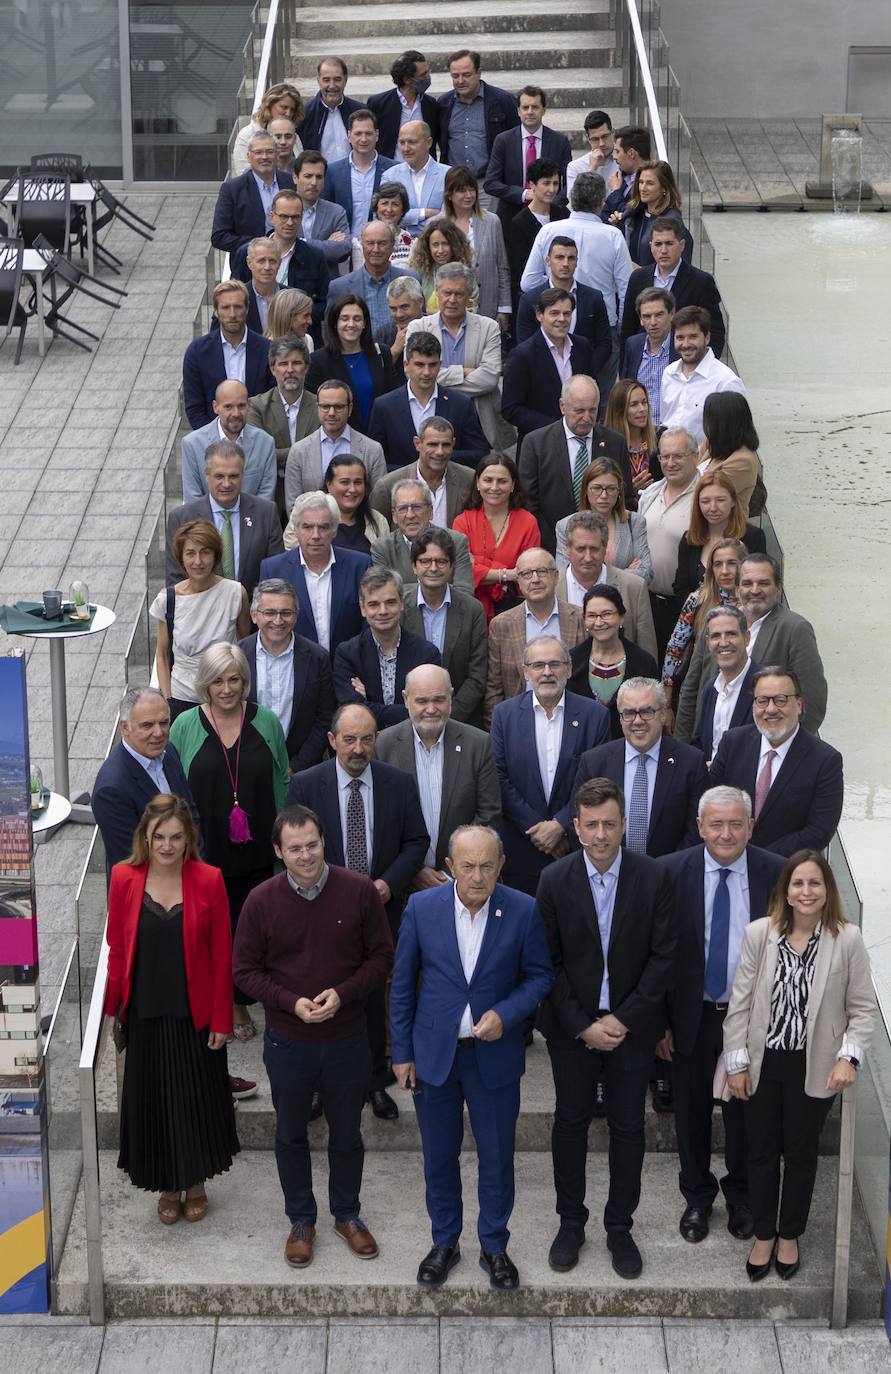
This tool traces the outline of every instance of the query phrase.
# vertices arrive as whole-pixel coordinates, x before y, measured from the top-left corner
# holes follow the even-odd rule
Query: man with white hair
[[[698,447],[695,438],[683,427],[666,428],[659,438],[659,457],[664,477],[640,493],[638,515],[646,520],[647,539],[653,573],[649,591],[660,661],[675,625],[682,602],[674,593],[673,586],[677,571],[680,539],[688,527],[694,492],[699,478],[697,467]]]
[[[392,280],[386,289],[386,298],[391,317],[390,323],[381,327],[376,341],[390,349],[398,382],[403,385],[406,381],[403,364],[403,356],[408,327],[413,321],[421,319],[425,313],[426,304],[422,287],[415,277],[404,275]]]
[[[419,279],[414,271],[392,265],[390,259],[395,243],[395,228],[381,220],[373,220],[364,224],[358,236],[363,255],[363,263],[359,268],[333,280],[328,292],[327,309],[345,294],[359,294],[368,306],[373,335],[379,343],[392,323],[387,300],[387,289],[396,278],[406,275]]]
[[[723,1026],[746,925],[766,915],[771,892],[784,863],[782,857],[752,845],[752,801],[747,793],[735,787],[719,786],[707,789],[699,800],[697,822],[702,843],[665,857],[662,861],[673,879],[679,939],[675,982],[668,999],[669,1025],[656,1053],[672,1064],[680,1171],[679,1182],[686,1206],[680,1221],[680,1235],[693,1244],[708,1235],[710,1214],[720,1187],[711,1169],[714,1072],[723,1052]],[[725,1135],[724,1157],[727,1172],[720,1185],[728,1210],[728,1230],[739,1240],[751,1237],[755,1228],[748,1203],[745,1113],[742,1102],[733,1098],[722,1104]]]
[[[263,234],[272,227],[269,215],[276,192],[293,186],[291,174],[276,169],[276,150],[273,138],[266,130],[259,130],[250,137],[247,149],[248,167],[242,174],[222,182],[213,218],[211,244],[220,251],[231,254],[254,238]]]

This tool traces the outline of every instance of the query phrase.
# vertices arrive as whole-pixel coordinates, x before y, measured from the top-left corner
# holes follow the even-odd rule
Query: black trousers
[[[723,1049],[723,1027],[726,1011],[717,1009],[713,1002],[703,1002],[698,1034],[689,1055],[675,1053],[672,1060],[675,1103],[675,1117],[680,1167],[679,1186],[688,1206],[705,1208],[712,1205],[718,1193],[719,1185],[711,1169],[714,1073]],[[727,1172],[720,1185],[727,1201],[735,1204],[748,1203],[748,1150],[745,1105],[736,1098],[722,1104],[725,1134],[725,1163]]]
[[[644,1131],[645,1104],[652,1057],[652,1045],[641,1048],[624,1042],[615,1050],[603,1053],[589,1049],[581,1042],[548,1042],[556,1093],[555,1116],[552,1131],[552,1149],[557,1211],[562,1220],[584,1227],[590,1215],[585,1205],[588,1128],[592,1119],[596,1080],[602,1076],[606,1082],[607,1121],[609,1133],[609,1189],[604,1211],[604,1225],[607,1233],[631,1230],[639,1198],[645,1144]]]
[[[777,1234],[783,1239],[795,1239],[805,1232],[817,1170],[819,1137],[834,1099],[809,1097],[804,1091],[806,1051],[777,1051],[766,1048],[757,1090],[745,1106],[749,1147],[749,1197],[755,1224],[755,1235],[760,1240],[770,1240]],[[780,1181],[780,1157],[783,1161],[782,1189]]]
[[[369,995],[366,1002],[367,1037],[371,1053],[371,1072],[370,1091],[383,1090],[393,1082],[388,1054],[387,992],[390,979],[385,979]],[[399,926],[401,922],[401,907],[394,913],[389,906],[387,911],[394,948],[397,942]]]
[[[238,921],[242,907],[253,889],[273,876],[273,865],[271,864],[250,873],[236,876],[224,876],[224,883],[228,898],[233,942],[236,934]],[[234,1005],[249,1006],[255,1000],[236,985],[233,992]]]
[[[683,603],[680,597],[659,595],[651,591],[649,595],[657,644],[657,661],[660,673],[668,641],[675,627],[680,609]]]

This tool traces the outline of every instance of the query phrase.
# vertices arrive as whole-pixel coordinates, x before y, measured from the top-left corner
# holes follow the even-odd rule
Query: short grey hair
[[[202,703],[209,702],[209,688],[212,683],[219,679],[228,668],[234,667],[238,672],[243,684],[242,701],[247,699],[250,683],[250,670],[244,653],[237,645],[227,642],[219,642],[204,650],[200,656],[193,686],[196,694]]]
[[[279,258],[281,258],[281,248],[275,240],[265,236],[261,236],[250,240],[247,246],[246,253],[247,260],[250,260],[254,251],[258,246],[265,247],[271,247]]]
[[[119,707],[118,717],[120,722],[129,725],[133,707],[143,700],[148,699],[157,699],[167,707],[167,700],[159,689],[149,686],[141,686],[128,689],[122,698]]]
[[[530,650],[537,647],[546,642],[550,642],[557,646],[564,662],[571,662],[571,656],[568,650],[559,637],[551,635],[539,635],[533,640],[527,643],[523,655],[523,662],[524,666],[528,666],[528,657]]]
[[[565,529],[565,537],[567,545],[576,531],[580,530],[589,533],[599,533],[605,548],[609,538],[609,526],[605,518],[597,512],[589,510],[576,512],[568,517]]]
[[[391,243],[395,246],[397,231],[396,227],[382,220],[369,220],[363,225],[359,236],[360,242],[364,242],[364,234],[369,227],[379,227],[383,226],[390,233]]]
[[[597,173],[581,173],[576,179],[573,185],[570,198],[571,210],[586,213],[598,213],[602,207],[606,197],[606,184],[604,178]]]
[[[563,384],[561,388],[560,399],[565,403],[568,401],[570,393],[575,383],[582,382],[589,384],[594,390],[599,401],[600,393],[600,389],[595,379],[587,374],[579,373],[571,376]]]
[[[296,498],[291,512],[290,521],[296,530],[303,515],[309,511],[325,508],[331,517],[335,531],[340,522],[340,510],[334,497],[324,491],[312,491],[303,493]]]
[[[695,438],[686,428],[679,426],[665,428],[659,438],[659,445],[661,448],[661,442],[667,437],[682,436],[686,439],[689,453],[698,453],[699,445]]]
[[[659,707],[664,708],[667,703],[665,691],[661,682],[655,679],[640,676],[626,679],[618,690],[616,696],[620,707],[623,693],[630,691],[651,691],[655,693]]]
[[[245,454],[241,446],[230,440],[216,440],[207,447],[204,457],[204,468],[206,472],[214,460],[218,458],[226,460],[238,459],[241,463],[243,470],[245,463]]]
[[[741,789],[725,785],[719,785],[706,790],[700,798],[697,809],[697,818],[702,819],[705,809],[708,805],[741,804],[745,809],[747,819],[751,818],[753,809],[752,800],[748,793]]]
[[[352,407],[354,403],[354,394],[352,389],[347,382],[334,378],[329,378],[318,385],[316,394],[317,400],[321,396],[323,392],[334,388],[344,391],[347,397],[348,406]]]
[[[304,361],[308,364],[310,360],[310,352],[305,340],[293,335],[288,335],[270,342],[268,355],[270,364],[279,359],[294,353],[300,353]]]
[[[249,152],[258,141],[268,141],[274,143],[273,137],[264,129],[259,129],[252,133],[248,139],[246,146]]]
[[[433,500],[432,495],[428,487],[423,483],[416,479],[402,479],[394,485],[391,491],[391,507],[395,507],[397,499],[397,493],[402,490],[409,487],[418,490],[422,493],[422,499],[425,504],[433,508]]]
[[[712,622],[719,616],[729,616],[736,621],[744,637],[748,630],[748,623],[744,612],[737,606],[727,603],[711,608],[706,614],[704,623],[706,631]]]
[[[391,583],[396,586],[400,599],[404,599],[404,584],[402,576],[396,569],[380,566],[375,566],[367,569],[360,580],[359,587],[359,598],[361,602],[368,593],[374,593]]]
[[[423,306],[426,302],[420,282],[414,277],[406,275],[400,275],[391,281],[386,291],[387,302],[397,300],[403,297],[408,297]]]
[[[462,278],[467,288],[468,294],[472,295],[477,283],[475,272],[465,264],[457,262],[448,262],[437,268],[434,279],[435,286],[437,290],[450,278]]]
[[[443,433],[448,432],[454,440],[455,436],[454,425],[444,416],[433,415],[422,421],[418,431],[418,437],[423,438],[429,429],[433,429]]]
[[[293,601],[295,609],[299,614],[299,602],[296,590],[292,583],[283,578],[267,578],[257,583],[253,592],[250,607],[252,613],[257,611],[263,595],[287,596]]]
[[[455,842],[467,834],[473,832],[479,832],[494,840],[496,844],[499,858],[504,858],[504,849],[501,835],[494,827],[477,823],[469,823],[457,827],[451,834],[449,838],[447,853],[449,858],[453,858]]]

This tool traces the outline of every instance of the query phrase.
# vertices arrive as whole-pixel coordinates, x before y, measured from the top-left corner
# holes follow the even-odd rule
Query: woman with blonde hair
[[[112,868],[108,899],[108,978],[104,1012],[115,1019],[115,1043],[126,1052],[121,1106],[119,1168],[127,1172],[136,1187],[160,1194],[157,1210],[162,1224],[173,1225],[182,1214],[188,1222],[198,1222],[208,1213],[205,1180],[229,1169],[238,1148],[225,1045],[232,1028],[232,949],[228,902],[220,870],[198,860],[197,833],[188,805],[182,798],[161,793],[148,804],[135,831],[131,856]]]
[[[662,670],[662,682],[670,710],[676,702],[698,637],[702,630],[709,609],[728,604],[738,606],[737,593],[741,564],[749,553],[745,545],[736,539],[724,538],[714,545],[711,551],[702,584],[690,592],[683,605],[667,645]]]
[[[733,539],[742,542],[749,553],[766,553],[766,540],[763,530],[748,523],[733,482],[729,475],[717,468],[700,478],[693,495],[688,528],[679,541],[677,570],[672,593],[678,597],[685,597],[698,586],[704,577],[711,550],[720,540]]]
[[[624,484],[617,468],[608,458],[597,458],[590,463],[582,476],[579,511],[591,510],[601,515],[607,522],[609,533],[605,561],[608,565],[638,573],[648,584],[653,576],[647,538],[646,520],[641,516],[627,510],[624,497]],[[568,566],[565,531],[570,515],[557,522],[556,529],[558,569],[563,570]]]
[[[248,124],[240,130],[233,145],[232,166],[233,176],[242,172],[248,167],[247,154],[250,139],[254,133],[267,130],[271,120],[285,117],[298,126],[303,120],[304,107],[302,98],[296,87],[287,82],[280,82],[268,88]],[[296,137],[293,151],[295,158],[302,150],[303,146],[300,139]]]
[[[658,458],[658,444],[648,394],[642,383],[633,379],[623,379],[616,382],[609,392],[604,422],[605,427],[624,436],[628,447],[634,491],[639,492],[661,477],[662,473]]]
[[[315,345],[309,332],[311,327],[313,302],[308,294],[296,288],[283,288],[272,297],[267,316],[267,324],[263,336],[275,340],[285,337],[296,337],[303,340],[311,353]]]
[[[724,1026],[724,1061],[729,1095],[744,1102],[748,1153],[748,1194],[755,1225],[755,1241],[745,1266],[752,1283],[765,1278],[773,1262],[780,1279],[791,1280],[801,1264],[799,1239],[806,1229],[817,1171],[819,1138],[835,1096],[854,1083],[870,1040],[877,1008],[867,952],[859,929],[846,918],[832,869],[822,853],[804,849],[790,856],[779,876],[765,917],[746,925]]]
[[[510,324],[512,298],[510,269],[502,226],[498,216],[483,209],[480,204],[478,179],[467,166],[453,166],[446,175],[444,184],[443,209],[445,219],[461,230],[470,245],[473,257],[471,263],[477,274],[479,297],[478,309],[480,314],[496,320],[504,333]]]

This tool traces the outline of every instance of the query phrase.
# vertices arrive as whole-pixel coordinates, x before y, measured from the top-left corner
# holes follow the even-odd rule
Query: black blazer
[[[317,644],[295,633],[293,646],[294,682],[290,721],[286,733],[286,743],[291,771],[295,773],[320,763],[327,747],[327,734],[336,704],[329,655]],[[257,681],[256,660],[258,635],[255,633],[238,642],[245,655],[250,669],[249,701],[257,702]]]
[[[673,1031],[676,1049],[683,1054],[691,1054],[698,1033],[704,996],[705,964],[704,845],[700,844],[659,860],[673,880],[678,938],[677,958],[674,985],[668,996],[668,1023]],[[750,844],[746,848],[750,922],[766,915],[770,896],[784,862],[781,857]]]
[[[690,741],[693,747],[700,749],[707,760],[711,758],[715,708],[718,700],[712,686],[718,674],[714,671],[708,674],[699,712]],[[751,723],[753,711],[752,677],[762,669],[757,662],[751,660],[745,675],[727,729],[733,728]]]
[[[588,663],[592,640],[590,636],[570,650],[572,666],[567,688],[570,692],[587,697],[593,696],[588,679]],[[625,648],[626,659],[625,680],[634,677],[659,678],[659,671],[655,658],[621,633],[620,638]],[[609,704],[611,737],[614,741],[623,737],[615,694]]]
[[[320,249],[299,238],[295,243],[289,262],[286,287],[302,290],[314,300],[312,316],[315,326],[320,325],[324,313],[331,276],[327,261]],[[250,283],[251,275],[247,262],[247,244],[233,252],[230,260],[231,276],[246,283]],[[248,287],[252,298],[250,309],[256,322],[252,324],[249,312],[248,327],[262,333],[252,289]]]
[[[562,420],[526,434],[518,453],[518,464],[521,482],[526,494],[528,507],[539,523],[543,548],[556,554],[556,526],[560,519],[575,512],[577,508],[574,493],[566,440]],[[633,511],[637,509],[637,498],[634,492],[628,446],[623,436],[601,425],[593,425],[591,437],[591,452],[593,457],[610,459],[624,476],[626,506]]]
[[[400,387],[377,400],[373,406],[368,428],[369,437],[381,444],[386,458],[388,472],[417,462],[417,451],[413,442],[416,431],[408,399],[407,387]],[[490,445],[481,427],[476,407],[472,400],[458,393],[439,387],[434,410],[437,417],[447,418],[455,430],[455,447],[450,460],[475,469],[480,459],[490,451]]]
[[[505,230],[516,213],[523,205],[523,192],[526,184],[524,146],[525,131],[520,127],[499,133],[492,143],[489,162],[484,181],[484,191],[498,199],[497,211]],[[565,172],[573,153],[567,136],[542,125],[541,134],[541,157],[557,163],[561,172],[561,185],[565,185]],[[562,188],[557,198],[560,203],[565,203],[565,192]]]
[[[502,219],[505,243],[510,270],[513,301],[515,310],[520,298],[520,290],[519,283],[533,244],[538,232],[542,226],[528,206],[524,205],[519,211]],[[552,204],[549,213],[550,223],[558,222],[569,217],[569,211],[565,204]],[[518,329],[517,336],[518,342],[523,338]],[[501,206],[499,202],[499,214]]]
[[[688,543],[686,532],[679,541],[677,570],[673,586],[674,595],[683,600],[702,583],[705,570],[701,561],[701,548]],[[765,534],[760,527],[747,523],[742,540],[749,553],[767,553]]]
[[[395,695],[393,705],[384,705],[378,650],[370,628],[366,625],[357,636],[339,644],[334,654],[333,665],[334,689],[338,704],[356,703],[368,706],[375,716],[379,730],[408,719],[408,713],[402,699],[406,676],[413,669],[423,664],[441,665],[440,653],[432,643],[406,629],[402,629],[396,660]],[[365,698],[350,683],[353,677],[361,678],[366,690]]]
[[[773,782],[754,828],[751,842],[786,857],[803,848],[819,850],[825,848],[837,827],[843,807],[844,788],[842,755],[826,742],[800,728],[778,772],[775,763]],[[723,737],[709,771],[709,787],[724,784],[743,789],[754,799],[762,735],[753,723],[730,730]]]
[[[652,230],[656,217],[647,217],[642,206],[636,210],[627,212],[621,225],[632,260],[640,266],[644,266],[654,261],[649,247]],[[694,244],[693,236],[683,221],[680,211],[668,209],[664,217],[673,219],[683,232],[685,243],[682,255],[682,262],[690,263]]]
[[[692,266],[682,259],[672,287],[677,309],[690,305],[701,306],[708,310],[712,320],[711,337],[711,346],[716,357],[720,357],[725,345],[725,329],[720,307],[721,300],[713,275]],[[636,268],[629,277],[620,329],[620,350],[629,338],[641,330],[635,302],[641,291],[654,285],[655,264]]]
[[[268,232],[266,217],[253,172],[249,167],[245,172],[222,182],[214,212],[211,235],[211,244],[222,252],[231,254],[254,238],[264,237]],[[278,170],[275,174],[278,188],[293,190],[294,184],[292,175]]]
[[[561,419],[559,405],[562,383],[542,333],[539,329],[528,340],[514,348],[508,355],[504,370],[502,388],[502,415],[518,429],[518,441],[522,442],[526,434]],[[588,341],[577,334],[571,334],[570,368],[573,375],[580,373],[592,376],[595,371],[593,350]]]
[[[594,356],[594,370],[592,374],[596,377],[609,359],[612,351],[613,336],[602,294],[596,289],[575,280],[572,290],[576,303],[576,323],[573,333],[587,341],[591,346]],[[540,333],[540,328],[534,311],[543,288],[535,288],[522,294],[517,307],[516,332],[518,342],[522,342]]]
[[[397,925],[410,885],[423,864],[430,841],[424,822],[416,780],[411,775],[389,765],[375,761],[371,763],[373,799],[373,842],[368,876],[386,881],[393,895],[386,908],[392,925]],[[313,810],[321,819],[325,842],[325,854],[329,863],[345,867],[345,840],[342,832],[335,759],[296,774],[290,779],[285,805],[301,804]]]
[[[340,354],[331,350],[327,346],[313,351],[306,377],[306,389],[314,394],[322,382],[330,380],[342,381],[350,385],[350,373]],[[366,355],[369,363],[373,388],[372,405],[377,398],[395,389],[398,384],[390,351],[374,343],[372,352]],[[368,422],[363,417],[357,403],[350,418],[350,424],[363,434],[368,434]]]
[[[636,379],[640,368],[647,335],[642,332],[633,335],[625,342],[620,372],[620,378],[625,379]],[[673,333],[669,333],[669,364],[677,360],[678,356],[674,348]]]
[[[376,115],[378,122],[378,154],[399,160],[398,137],[401,125],[402,106],[395,86],[390,90],[370,96],[365,106]],[[421,119],[428,123],[433,141],[430,155],[434,156],[439,143],[440,125],[440,111],[436,99],[425,93],[420,97]]]
[[[647,841],[647,854],[654,859],[695,844],[699,839],[696,819],[699,800],[708,783],[704,758],[700,751],[663,733],[651,809]],[[574,785],[574,792],[587,778],[608,777],[624,790],[625,742],[623,738],[597,747],[582,755]]]
[[[480,84],[483,101],[483,114],[487,145],[487,156],[491,154],[494,141],[498,134],[519,125],[517,102],[513,94],[484,80]],[[459,164],[461,159],[457,149],[454,155],[450,154],[449,140],[449,129],[452,112],[457,96],[453,88],[438,97],[438,102],[440,114],[440,160],[449,165]],[[484,174],[485,168],[470,168],[479,178]]]
[[[635,1047],[650,1053],[666,1027],[666,995],[675,970],[677,933],[672,882],[661,863],[623,849],[608,950],[604,955],[593,897],[582,851],[576,852],[546,867],[541,876],[537,896],[548,937],[555,978],[551,993],[541,1006],[538,1026],[554,1047],[567,1047],[593,1022],[598,1012],[605,956],[609,971],[610,1011],[624,1024]]]
[[[305,149],[320,150],[322,129],[328,116],[338,117],[343,121],[345,131],[350,114],[356,110],[364,107],[361,103],[351,98],[344,96],[341,104],[336,111],[331,112],[322,99],[321,94],[316,94],[304,105],[304,117],[302,123],[298,125],[296,131]]]
[[[101,765],[91,793],[91,806],[105,846],[107,871],[109,875],[113,865],[125,861],[131,852],[134,833],[146,806],[158,794],[155,784],[143,766],[127,751],[122,742],[118,742]],[[200,818],[193,800],[190,788],[175,747],[168,743],[163,758],[163,771],[171,791],[187,802],[200,837]]]

